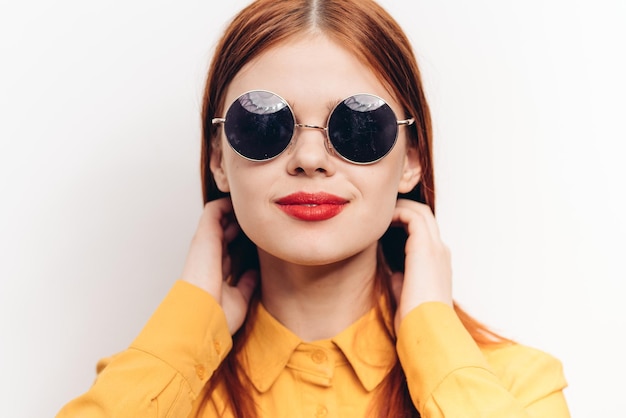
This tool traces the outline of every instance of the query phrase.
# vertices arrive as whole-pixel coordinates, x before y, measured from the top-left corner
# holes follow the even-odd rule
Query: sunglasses
[[[212,119],[212,125],[223,124],[226,137],[232,149],[244,158],[254,161],[264,161],[273,159],[286,150],[293,138],[296,128],[324,130],[326,137],[325,145],[329,153],[333,151],[345,160],[357,164],[370,164],[379,161],[389,153],[396,143],[399,126],[414,124],[414,118],[398,120],[390,106],[380,97],[370,94],[355,94],[343,100],[334,107],[329,116],[326,127],[297,123],[293,112],[286,100],[274,93],[262,90],[253,90],[245,93],[235,99],[228,109],[225,117]]]

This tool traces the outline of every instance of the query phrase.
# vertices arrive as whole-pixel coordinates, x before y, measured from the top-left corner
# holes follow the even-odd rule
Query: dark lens
[[[252,91],[242,95],[231,105],[225,117],[225,133],[231,147],[238,153],[244,157],[253,160],[267,160],[275,157],[285,150],[291,140],[295,126],[293,114],[285,101],[274,93],[263,91]]]
[[[370,163],[380,160],[392,149],[395,143],[398,129],[396,116],[390,106],[377,96],[366,94],[359,94],[346,99],[335,108],[330,117],[328,125],[329,137],[335,151],[346,159],[356,163]]]

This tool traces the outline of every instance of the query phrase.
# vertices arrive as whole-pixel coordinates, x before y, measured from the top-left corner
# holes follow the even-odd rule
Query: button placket
[[[312,361],[316,364],[320,364],[325,363],[328,359],[328,358],[325,352],[321,350],[317,349],[312,352],[311,357]]]
[[[218,356],[221,355],[222,351],[222,345],[220,341],[214,341],[213,345],[214,347],[215,352]]]
[[[197,364],[195,367],[196,374],[199,379],[202,380],[205,378],[206,374],[206,370],[205,366],[201,364]]]
[[[323,418],[327,416],[328,414],[328,409],[323,405],[318,405],[316,409],[315,416],[315,418]]]

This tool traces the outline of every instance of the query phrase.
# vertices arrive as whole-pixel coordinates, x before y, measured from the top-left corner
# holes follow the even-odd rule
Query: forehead
[[[264,52],[244,66],[230,84],[225,97],[225,103],[230,103],[240,95],[251,90],[267,90],[278,94],[297,107],[301,107],[305,102],[320,107],[330,102],[335,102],[357,93],[370,93],[381,97],[398,112],[398,104],[392,95],[380,81],[372,69],[360,60],[348,49],[321,34],[311,34],[284,42]]]

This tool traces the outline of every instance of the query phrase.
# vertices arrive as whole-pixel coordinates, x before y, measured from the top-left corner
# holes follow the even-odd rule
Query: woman
[[[91,390],[62,409],[59,416],[268,417],[569,417],[562,390],[566,386],[559,362],[548,355],[498,337],[452,304],[450,256],[439,235],[435,219],[430,117],[414,55],[398,24],[374,2],[363,0],[258,0],[242,11],[228,27],[215,52],[204,95],[202,168],[205,207],[180,279],[129,349],[98,364],[99,375]]]

